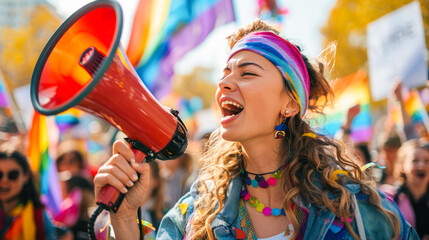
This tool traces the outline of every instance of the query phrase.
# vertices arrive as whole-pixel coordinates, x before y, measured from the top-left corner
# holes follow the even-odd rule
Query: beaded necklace
[[[243,167],[242,173],[246,183],[249,187],[251,185],[252,187],[257,188],[258,186],[262,188],[266,188],[269,186],[274,186],[277,182],[277,181],[282,175],[283,170],[287,165],[287,164],[284,166],[280,166],[277,170],[270,172],[258,174],[246,171]],[[271,177],[266,180],[263,176],[263,175],[267,175],[271,173]],[[252,180],[249,176],[249,174],[254,175],[256,177]]]
[[[269,186],[274,186],[277,182],[278,179],[282,176],[283,170],[288,164],[279,167],[276,171],[265,173],[257,174],[243,170],[242,171],[243,177],[247,185],[251,185],[255,188],[259,186],[263,188],[267,188]],[[250,196],[248,191],[244,186],[240,196],[245,200],[249,202],[251,206],[255,207],[258,212],[262,213],[266,216],[274,215],[272,216],[286,215],[284,208],[281,209],[277,208],[273,208],[267,207],[262,203],[255,197]],[[262,175],[266,175],[271,173],[271,177],[266,181]],[[248,175],[249,174],[255,175],[255,179],[252,181]]]
[[[262,203],[255,197],[251,197],[246,188],[244,188],[241,194],[241,197],[243,197],[243,199],[249,202],[251,206],[256,208],[257,211],[261,213],[261,212],[266,216],[267,216],[274,215],[272,216],[286,215],[285,212],[284,208],[281,209],[277,208],[273,208],[267,207]]]

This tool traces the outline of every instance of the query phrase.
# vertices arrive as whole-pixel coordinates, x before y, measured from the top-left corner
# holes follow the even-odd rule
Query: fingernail
[[[132,178],[134,181],[138,180],[138,177],[136,173],[135,172],[132,176]]]
[[[133,162],[132,165],[134,167],[138,167],[141,165],[139,163],[135,162]]]
[[[133,157],[129,160],[131,160],[131,163],[135,163],[136,161],[134,157]]]
[[[127,193],[128,191],[129,190],[125,187],[122,188],[122,193]]]
[[[128,182],[128,186],[131,186],[129,187],[133,186],[134,183],[130,180]]]

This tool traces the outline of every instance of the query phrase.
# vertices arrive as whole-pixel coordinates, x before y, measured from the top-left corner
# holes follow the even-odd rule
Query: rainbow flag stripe
[[[173,1],[169,0],[153,1],[147,1],[141,0],[138,6],[128,47],[127,53],[138,74],[142,79],[145,84],[155,97],[159,99],[167,94],[171,91],[171,78],[174,73],[174,66],[186,53],[194,48],[202,42],[209,34],[212,30],[218,26],[235,20],[232,0],[217,0],[189,1],[181,0]]]
[[[3,83],[4,82],[0,81],[0,107],[5,108],[9,107],[9,102],[6,94],[6,90],[4,88]]]
[[[333,87],[335,98],[335,102],[331,108],[326,109],[327,116],[326,117],[326,121],[320,117],[316,120],[318,124],[325,122],[322,129],[318,132],[332,136],[335,136],[338,131],[344,123],[348,109],[353,106],[359,104],[360,106],[360,112],[354,119],[351,126],[351,137],[353,141],[357,143],[362,142],[367,142],[371,139],[372,133],[370,109],[370,99],[367,76],[366,72],[363,70],[359,70],[359,71],[336,81]]]
[[[61,200],[61,194],[55,162],[50,158],[48,150],[49,150],[48,129],[46,121],[46,116],[42,115],[35,111],[33,118],[31,127],[29,131],[29,145],[27,149],[27,155],[29,158],[32,171],[41,175],[41,185],[40,187],[42,196],[42,200],[48,209],[54,213],[58,213],[60,209]]]
[[[426,93],[423,91],[419,93],[415,88],[404,95],[404,103],[405,109],[407,113],[411,118],[412,124],[423,123],[428,130],[429,128],[429,122],[428,113],[425,105],[422,99],[421,93],[422,94]],[[394,123],[398,125],[403,125],[401,113],[399,105],[394,105],[389,111],[390,116]]]

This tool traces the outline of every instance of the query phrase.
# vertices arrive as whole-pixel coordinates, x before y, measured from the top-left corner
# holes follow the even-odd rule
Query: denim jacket
[[[347,184],[346,187],[353,195],[354,201],[359,206],[355,211],[355,217],[356,221],[351,222],[354,232],[362,239],[378,239],[376,240],[389,239],[392,237],[392,228],[390,223],[382,218],[381,213],[371,204],[365,200],[360,190],[360,186],[356,184]],[[172,239],[177,240],[182,239],[186,239],[186,230],[188,222],[192,217],[194,209],[194,201],[198,196],[195,182],[189,193],[182,197],[179,201],[166,215],[163,219],[157,233],[157,239]],[[215,237],[220,240],[231,240],[236,239],[234,228],[241,228],[238,216],[240,195],[242,188],[242,181],[240,177],[232,179],[228,188],[224,207],[217,215],[211,224]],[[327,209],[323,209],[307,204],[309,212],[305,233],[304,240],[324,239],[332,225],[334,221],[335,217],[333,213]],[[392,211],[397,217],[400,223],[400,235],[399,239],[419,239],[418,235],[412,227],[407,223],[398,209],[397,205],[389,198],[380,192],[379,193],[382,205],[386,209]],[[186,212],[182,215],[179,204],[188,203],[189,205]],[[349,235],[342,239],[351,239],[353,238]],[[359,230],[359,221],[361,226]]]

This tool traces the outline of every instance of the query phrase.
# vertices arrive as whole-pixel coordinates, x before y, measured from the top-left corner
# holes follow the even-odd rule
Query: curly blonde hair
[[[394,231],[393,238],[397,238],[399,234],[399,222],[395,215],[381,206],[381,201],[372,181],[347,154],[344,144],[334,139],[330,139],[324,136],[318,135],[311,129],[309,124],[298,114],[288,119],[288,130],[286,135],[282,140],[282,147],[280,151],[282,164],[289,164],[282,176],[285,183],[284,188],[286,194],[283,203],[286,214],[295,229],[300,229],[301,224],[291,208],[286,206],[291,206],[294,199],[302,199],[311,204],[325,207],[335,214],[339,218],[352,218],[354,214],[351,209],[351,193],[344,187],[345,181],[355,183],[360,185],[363,193],[369,196],[369,201],[372,205],[386,216],[386,220],[390,221]],[[223,140],[218,129],[212,134],[208,143],[209,149],[202,158],[203,164],[198,180],[200,184],[199,197],[195,203],[195,211],[191,223],[191,230],[188,234],[189,239],[215,239],[210,225],[216,216],[224,207],[227,189],[232,178],[238,177],[244,165],[242,154],[243,150],[240,143]],[[323,75],[323,64],[317,64],[314,68],[307,58],[303,56],[310,78],[309,110],[321,113],[328,101],[333,95],[332,89]],[[230,47],[247,34],[258,31],[270,31],[279,34],[277,30],[260,20],[256,20],[249,26],[239,29],[237,33],[228,37]],[[346,170],[349,175],[332,182],[333,172],[338,169]],[[349,222],[345,221],[346,228],[354,239],[358,239]],[[321,178],[322,189],[318,188],[314,183],[315,178]],[[318,138],[303,137],[303,133],[315,133]],[[335,193],[338,197],[334,199],[328,197],[328,193]],[[292,236],[293,240],[298,236],[299,231],[294,231]],[[206,186],[208,182],[213,182],[213,187]],[[323,98],[327,101],[318,101]]]

